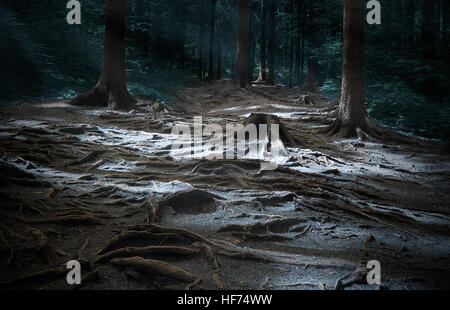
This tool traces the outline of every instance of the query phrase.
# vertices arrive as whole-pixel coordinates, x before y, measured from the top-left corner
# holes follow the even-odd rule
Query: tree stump
[[[298,139],[294,137],[284,125],[281,121],[280,118],[274,115],[259,113],[253,113],[244,121],[244,127],[250,124],[254,124],[256,126],[259,136],[259,125],[267,125],[267,133],[270,142],[271,140],[271,125],[275,124],[279,125],[279,137],[285,146],[292,147],[296,147],[299,143]]]

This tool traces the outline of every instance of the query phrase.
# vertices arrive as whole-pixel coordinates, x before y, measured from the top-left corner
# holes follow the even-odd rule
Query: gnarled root
[[[105,261],[120,257],[122,258],[127,257],[139,256],[144,257],[159,255],[172,255],[183,256],[183,257],[191,255],[198,254],[199,250],[189,248],[174,246],[149,246],[145,247],[130,247],[114,250],[105,254],[101,256],[95,261],[96,263]]]
[[[167,277],[180,282],[185,283],[191,284],[199,279],[199,277],[179,268],[164,262],[159,261],[150,259],[145,259],[141,257],[133,257],[129,258],[116,258],[109,261],[114,265],[129,267],[132,267],[142,271],[147,272],[161,276]]]

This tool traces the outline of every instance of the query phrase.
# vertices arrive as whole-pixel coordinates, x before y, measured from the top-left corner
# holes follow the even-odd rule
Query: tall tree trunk
[[[216,51],[217,51],[216,55],[217,61],[216,73],[216,77],[219,81],[222,77],[222,52],[220,39],[216,40]]]
[[[379,136],[380,132],[374,123],[370,121],[364,104],[364,81],[363,72],[364,44],[365,0],[344,0],[344,39],[343,60],[342,83],[342,91],[340,104],[337,113],[337,118],[335,122],[322,133],[335,134],[344,137],[363,136],[367,135],[372,136]]]
[[[248,72],[249,81],[253,81],[254,63],[255,38],[254,31],[255,27],[254,26],[254,18],[251,6],[249,8],[249,45],[248,52],[249,56],[248,57],[249,61]]]
[[[210,31],[210,35],[209,56],[209,64],[208,77],[209,79],[213,79],[215,78],[214,73],[214,46],[216,17],[216,10],[217,0],[210,0],[212,1],[211,6],[211,14]]]
[[[275,11],[276,7],[275,6],[275,0],[270,0],[269,19],[269,41],[268,45],[269,55],[269,72],[268,83],[274,85],[275,83],[275,44],[276,39],[275,32],[276,28]]]
[[[415,0],[405,0],[405,34],[406,36],[405,41],[405,45],[406,49],[411,50],[415,49],[415,36],[416,38],[415,31],[415,23],[416,7]]]
[[[266,43],[267,39],[266,40],[267,24],[267,1],[269,0],[261,0],[262,9],[261,20],[260,46],[261,51],[260,58],[260,78],[257,79],[261,82],[263,82],[267,80],[267,74],[266,70],[267,60],[267,47]]]
[[[237,41],[236,64],[236,80],[240,88],[245,88],[249,81],[248,70],[249,72],[248,46],[248,29],[249,9],[249,5],[248,0],[238,0],[238,28]]]
[[[303,14],[301,42],[301,57],[300,62],[301,62],[300,66],[301,80],[303,83],[304,79],[304,73],[305,53],[305,48],[306,28],[307,15],[306,10],[306,0],[303,0]]]
[[[296,48],[295,57],[295,75],[297,83],[300,81],[301,58],[301,32],[302,12],[301,7],[302,9],[302,1],[297,1],[297,13],[296,34],[296,39],[295,44]]]
[[[99,80],[94,88],[90,91],[71,100],[70,103],[74,105],[89,106],[106,106],[111,109],[122,110],[132,109],[137,101],[129,94],[126,83],[125,59],[125,25],[126,1],[106,0],[105,29],[104,58],[103,64]]]
[[[294,55],[294,25],[293,16],[294,8],[294,4],[293,0],[288,1],[290,5],[289,30],[290,34],[289,35],[290,39],[289,56],[289,87],[293,87],[293,75]]]
[[[184,69],[185,65],[185,61],[186,53],[185,48],[186,38],[185,31],[186,21],[184,17],[182,15],[181,20],[182,18],[181,25],[181,32],[180,36],[181,36],[180,40],[179,53],[180,51],[179,62],[179,68]]]
[[[205,0],[201,0],[201,11],[200,15],[199,34],[199,42],[198,63],[198,79],[202,79],[204,75],[203,64],[203,49],[204,29],[204,25],[203,20],[204,12]]]
[[[435,13],[435,0],[423,0],[421,5],[421,9],[423,17],[421,28],[421,34],[422,38],[421,42],[422,48],[422,54],[424,58],[429,59],[434,59],[436,55],[436,35],[434,26],[435,22],[434,18],[435,16],[434,11]]]

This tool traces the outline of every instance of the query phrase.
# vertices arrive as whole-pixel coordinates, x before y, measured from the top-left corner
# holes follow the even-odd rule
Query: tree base
[[[425,146],[429,145],[429,143],[405,135],[379,125],[367,117],[357,125],[344,125],[338,118],[328,127],[319,131],[318,134],[322,134],[328,136],[332,136],[342,138],[357,138],[364,141],[379,143],[387,143],[385,142],[400,144],[410,145],[414,144],[415,145],[419,144]]]
[[[343,123],[340,119],[336,119],[331,125],[324,129],[319,131],[319,134],[323,134],[329,136],[334,136],[342,138],[358,138],[362,140],[369,141],[380,142],[378,141],[391,140],[394,136],[394,132],[379,126],[367,117],[363,121],[358,124],[352,124],[348,125]]]
[[[96,86],[91,90],[81,95],[70,100],[69,104],[77,106],[98,107],[107,107],[113,110],[131,110],[137,107],[136,106],[137,100],[128,93],[128,90],[117,92],[108,91]]]

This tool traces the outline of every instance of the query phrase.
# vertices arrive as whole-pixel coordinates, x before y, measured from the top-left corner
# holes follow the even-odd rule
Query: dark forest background
[[[409,133],[435,139],[450,140],[450,0],[382,0],[382,25],[366,25],[365,52],[366,103],[370,116],[381,124]],[[2,0],[0,7],[0,95],[0,104],[6,104],[55,98],[70,98],[89,89],[97,82],[102,62],[104,38],[104,0],[81,0],[82,25],[67,25],[66,20],[66,0]],[[129,90],[134,96],[169,101],[186,80],[201,77],[206,79],[233,78],[235,73],[237,18],[237,0],[127,0],[127,74]],[[270,48],[274,51],[274,67],[276,83],[288,86],[304,85],[309,62],[317,63],[317,78],[321,91],[334,100],[339,100],[342,60],[342,0],[250,0],[249,40],[250,72],[254,81],[259,77],[261,56],[269,63]],[[275,33],[270,32],[272,16],[275,22]]]

